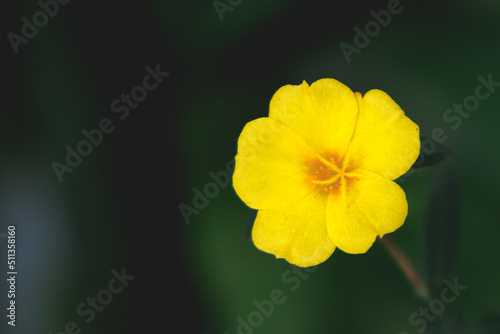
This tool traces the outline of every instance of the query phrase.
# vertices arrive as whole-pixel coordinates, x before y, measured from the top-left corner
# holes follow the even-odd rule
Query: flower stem
[[[431,299],[429,291],[427,286],[425,282],[415,268],[407,256],[404,252],[394,240],[388,235],[386,235],[380,239],[380,240],[383,245],[400,267],[402,271],[405,275],[413,287],[416,295],[424,301],[428,301]]]

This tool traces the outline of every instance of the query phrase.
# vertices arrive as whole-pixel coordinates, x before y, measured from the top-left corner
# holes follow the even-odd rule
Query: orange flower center
[[[358,175],[351,173],[352,169],[351,164],[355,161],[353,160],[347,162],[347,158],[343,160],[338,158],[336,154],[323,154],[314,159],[308,161],[306,171],[309,177],[309,181],[321,187],[321,189],[327,192],[336,192],[340,190],[343,191],[346,189],[351,187],[354,180],[359,180]]]

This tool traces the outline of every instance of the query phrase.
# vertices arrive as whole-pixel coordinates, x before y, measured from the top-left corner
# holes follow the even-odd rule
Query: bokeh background
[[[365,255],[349,255],[337,250],[331,258],[308,275],[291,272],[292,266],[256,249],[247,236],[252,213],[238,198],[231,185],[220,187],[217,195],[186,224],[178,205],[193,206],[196,189],[201,191],[235,157],[237,137],[246,122],[267,115],[271,97],[279,87],[332,76],[360,93],[376,88],[386,91],[420,127],[422,134],[429,136],[435,128],[442,128],[448,137],[446,143],[454,150],[460,201],[459,259],[456,278],[468,287],[452,305],[472,331],[487,313],[500,311],[500,289],[498,192],[500,188],[498,142],[500,88],[484,101],[455,129],[442,118],[445,111],[474,93],[480,76],[500,81],[500,3],[492,0],[401,1],[402,10],[347,63],[339,45],[343,42],[354,45],[355,27],[362,29],[374,18],[369,12],[387,9],[388,1],[221,0],[229,9],[219,16],[212,1],[72,1],[59,6],[59,10],[16,55],[7,36],[11,32],[21,35],[22,17],[32,18],[42,7],[35,1],[2,2],[0,12],[1,41],[0,144],[0,233],[5,233],[9,224],[17,227],[18,264],[17,327],[11,329],[2,313],[2,333],[62,333],[68,321],[76,321],[83,333],[238,333],[238,316],[246,319],[256,308],[253,302],[267,300],[274,289],[282,290],[286,300],[253,331],[257,333],[418,333],[407,318],[419,309],[409,284],[378,241]],[[402,182],[411,208],[405,225],[392,235],[418,267],[422,270],[423,226],[430,192],[440,173],[438,167],[419,170]],[[52,161],[64,162],[67,144],[74,148],[84,138],[81,131],[95,129],[103,118],[111,119],[116,128],[60,183],[51,167]],[[124,269],[136,278],[87,324],[75,311],[78,305],[107,287],[113,271]],[[171,74],[122,120],[110,109],[113,101],[143,82],[147,65]],[[0,309],[6,308],[6,241],[0,237],[1,260]]]

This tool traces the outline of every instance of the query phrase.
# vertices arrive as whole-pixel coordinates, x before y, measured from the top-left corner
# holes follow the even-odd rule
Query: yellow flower
[[[353,93],[347,86],[333,79],[321,79],[309,86],[305,81],[300,85],[287,85],[279,89],[271,99],[269,116],[257,119],[246,124],[239,138],[233,182],[234,188],[241,199],[250,207],[258,210],[252,233],[253,242],[261,250],[282,258],[295,265],[305,267],[316,265],[330,257],[336,247],[348,253],[364,253],[370,248],[377,236],[392,232],[402,225],[407,215],[407,203],[404,191],[393,181],[407,171],[417,159],[420,150],[419,127],[407,117],[398,105],[385,93],[379,90],[371,90],[363,96],[359,93]]]

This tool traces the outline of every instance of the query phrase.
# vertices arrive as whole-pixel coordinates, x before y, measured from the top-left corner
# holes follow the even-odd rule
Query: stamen
[[[346,189],[350,189],[354,180],[359,181],[364,176],[356,173],[351,173],[351,165],[355,160],[353,159],[349,160],[347,156],[342,159],[333,154],[324,154],[322,155],[318,155],[315,159],[308,161],[306,171],[309,176],[309,181],[320,186],[319,190],[326,192],[336,192],[341,191],[345,196]]]

